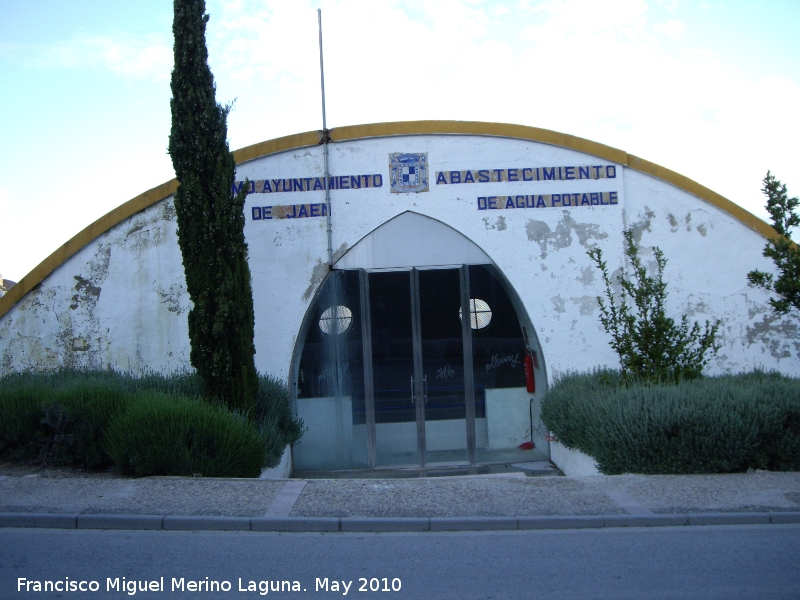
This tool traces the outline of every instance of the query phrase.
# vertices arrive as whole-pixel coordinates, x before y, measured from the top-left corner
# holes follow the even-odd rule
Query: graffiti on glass
[[[496,354],[492,356],[490,362],[485,365],[487,373],[493,368],[497,368],[504,365],[508,365],[513,368],[522,362],[519,359],[519,353],[516,354],[511,354],[502,357]]]
[[[436,379],[441,379],[446,380],[455,377],[455,372],[448,363],[441,368],[437,369],[436,374],[437,372]]]

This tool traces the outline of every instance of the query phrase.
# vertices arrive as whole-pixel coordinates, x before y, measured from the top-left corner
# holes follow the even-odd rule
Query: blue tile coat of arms
[[[425,192],[429,190],[427,153],[393,153],[389,155],[390,161],[390,189],[392,193],[414,193]]]

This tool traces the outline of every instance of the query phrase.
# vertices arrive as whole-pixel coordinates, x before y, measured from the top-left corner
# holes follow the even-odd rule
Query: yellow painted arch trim
[[[331,140],[335,142],[379,137],[436,134],[478,135],[528,140],[571,149],[598,157],[650,175],[676,186],[718,207],[768,239],[779,235],[772,227],[746,210],[720,195],[684,176],[621,150],[582,138],[541,128],[502,123],[433,120],[381,123],[339,127],[329,131]],[[108,230],[139,212],[174,194],[178,186],[177,180],[173,179],[142,194],[119,206],[84,229],[50,255],[0,298],[0,317],[6,314],[12,306],[68,259]],[[322,139],[320,130],[282,137],[259,143],[234,151],[235,162],[239,164],[264,156],[298,148],[319,145]]]

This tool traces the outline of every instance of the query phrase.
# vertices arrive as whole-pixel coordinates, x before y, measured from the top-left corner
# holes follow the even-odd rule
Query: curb
[[[72,529],[77,528],[77,519],[79,515],[75,514],[33,513],[0,513],[0,527],[23,527],[65,529]]]
[[[344,532],[390,532],[413,531],[429,531],[431,528],[431,519],[426,517],[343,517],[339,519],[340,525],[340,530]]]
[[[648,527],[671,526],[684,526],[694,524],[713,524],[711,523],[693,523],[691,515],[673,514],[654,514],[652,515],[613,515],[603,517],[604,527]],[[733,521],[730,523],[743,524],[750,521]],[[739,516],[738,512],[732,516]],[[765,523],[769,523],[768,517]]]
[[[180,530],[185,531],[204,530],[231,531],[229,530],[247,531],[251,530],[251,519],[247,517],[211,516],[171,516],[165,516],[163,520],[163,530]]]
[[[518,529],[518,517],[430,517],[430,531],[475,531],[514,530]]]
[[[144,515],[110,514],[79,514],[77,517],[77,529],[115,529],[138,530],[160,530],[164,528],[164,515]]]
[[[771,522],[769,513],[740,513],[736,514],[720,513],[705,514],[689,515],[689,525],[709,525],[734,524],[767,524]]]
[[[571,529],[598,528],[603,528],[605,524],[602,516],[545,516],[543,517],[533,516],[518,517],[518,528],[525,530]]]
[[[340,518],[331,517],[262,517],[260,518],[251,518],[251,530],[256,531],[295,532],[318,532],[323,533],[340,531]]]
[[[191,515],[165,515],[75,514],[43,513],[0,513],[0,528],[96,529],[117,530],[228,531],[289,532],[398,532],[547,530],[601,528],[700,526],[716,525],[789,524],[800,524],[800,511],[796,512],[708,513],[637,515],[542,516],[500,517],[246,517]]]

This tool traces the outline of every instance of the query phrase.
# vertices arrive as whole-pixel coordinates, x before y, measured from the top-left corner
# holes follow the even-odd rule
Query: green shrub
[[[742,471],[751,468],[779,470],[800,470],[800,380],[761,372],[680,382],[676,385],[654,385],[632,382],[613,371],[599,371],[592,374],[575,374],[564,377],[549,391],[543,402],[542,419],[564,445],[578,449],[594,457],[602,473],[718,473]]]
[[[56,390],[49,400],[42,403],[42,425],[45,431],[45,438],[49,443],[41,448],[52,463],[62,465],[74,465],[90,469],[97,469],[111,466],[112,462],[102,447],[103,436],[112,419],[126,409],[129,395],[117,388],[93,383],[85,383]]]
[[[60,369],[55,371],[45,372],[14,372],[0,378],[0,382],[3,388],[25,389],[33,387],[39,389],[46,388],[59,389],[76,385],[95,384],[116,389],[122,392],[133,393],[141,391],[158,391],[163,393],[196,396],[202,395],[202,383],[196,374],[189,372],[179,372],[167,375],[148,371],[129,373],[121,373],[111,370],[94,370]]]
[[[688,315],[683,315],[679,323],[666,315],[667,284],[662,280],[667,260],[658,246],[653,249],[656,265],[655,276],[650,276],[640,257],[633,230],[624,230],[625,252],[631,273],[626,269],[615,279],[622,291],[616,296],[606,262],[602,258],[602,249],[597,246],[589,250],[588,254],[601,272],[605,288],[605,299],[597,296],[601,324],[611,337],[610,344],[619,357],[623,375],[633,380],[639,379],[652,383],[676,383],[682,380],[699,378],[710,357],[717,352],[716,335],[721,322],[717,320],[712,324],[707,320],[703,329],[697,321],[690,326]]]
[[[78,382],[71,380],[69,384],[59,388],[53,388],[40,381],[19,379],[0,390],[0,453],[7,458],[58,465],[68,465],[94,469],[111,466],[111,462],[101,446],[102,436],[110,420],[125,408],[127,394],[115,388],[94,381]]]
[[[94,469],[105,468],[113,463],[103,446],[103,438],[111,420],[125,410],[134,396],[155,394],[164,397],[200,397],[204,388],[199,377],[193,373],[161,374],[148,372],[133,374],[122,374],[112,371],[85,371],[65,369],[46,373],[13,373],[0,378],[0,459],[72,466]],[[286,384],[273,377],[261,375],[255,407],[246,416],[258,432],[264,453],[263,466],[272,467],[279,462],[286,445],[294,443],[302,433],[302,422],[293,417]],[[240,422],[246,418],[238,415]]]
[[[43,390],[0,387],[0,457],[13,460],[33,460],[38,454],[39,443],[42,437],[41,426],[42,410],[41,403]]]
[[[154,392],[142,392],[134,398],[128,410],[113,420],[108,429],[105,439],[105,449],[123,473],[139,476],[162,475],[186,475],[220,477],[258,477],[265,463],[265,450],[262,438],[250,420],[219,407],[195,399]]]
[[[282,381],[272,376],[259,376],[259,388],[255,404],[253,418],[262,437],[267,456],[265,466],[270,467],[276,466],[279,462],[286,445],[292,444],[302,437],[303,427],[302,421],[293,417],[288,388]]]

